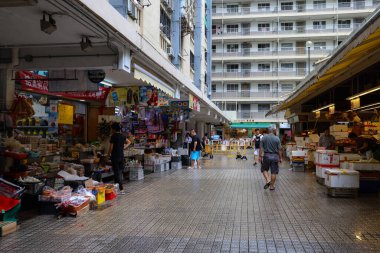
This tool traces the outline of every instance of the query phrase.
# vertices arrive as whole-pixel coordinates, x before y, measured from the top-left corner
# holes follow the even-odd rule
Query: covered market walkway
[[[324,186],[316,184],[313,173],[291,172],[286,165],[281,170],[276,191],[263,190],[263,183],[259,167],[252,167],[252,161],[244,161],[215,156],[214,160],[205,160],[205,168],[200,170],[181,170],[156,173],[146,176],[144,181],[127,184],[127,195],[121,197],[109,208],[76,218],[66,217],[58,220],[51,216],[40,216],[19,222],[21,226],[17,232],[0,239],[0,252],[232,252],[380,252],[380,202],[378,196],[361,195],[358,199],[339,199],[326,197]]]

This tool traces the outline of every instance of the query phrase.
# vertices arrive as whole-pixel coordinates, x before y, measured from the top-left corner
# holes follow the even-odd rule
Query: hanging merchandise
[[[142,105],[153,106],[168,106],[169,104],[169,98],[166,94],[154,87],[150,86],[144,86],[140,87],[140,97],[141,103]]]
[[[27,118],[32,117],[35,113],[35,112],[32,106],[34,104],[33,103],[32,99],[24,97],[25,96],[16,96],[16,97],[11,110],[14,121],[21,118]]]

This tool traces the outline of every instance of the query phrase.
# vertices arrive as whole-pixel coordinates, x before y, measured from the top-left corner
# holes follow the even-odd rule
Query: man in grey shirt
[[[262,165],[261,168],[261,172],[262,172],[266,182],[264,189],[270,188],[270,190],[275,190],[275,185],[276,177],[279,171],[279,165],[282,161],[281,143],[279,138],[274,134],[276,130],[274,127],[268,128],[269,133],[263,136],[260,143],[260,156],[259,158]],[[271,175],[268,174],[270,168]]]

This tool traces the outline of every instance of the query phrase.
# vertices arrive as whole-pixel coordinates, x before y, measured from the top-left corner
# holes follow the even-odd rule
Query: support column
[[[202,48],[202,20],[203,16],[202,13],[203,1],[201,0],[195,0],[195,19],[194,40],[194,73],[195,71],[194,78],[194,84],[197,88],[201,90],[201,70]]]
[[[10,110],[12,106],[14,98],[15,88],[15,82],[12,78],[12,70],[10,69],[0,69],[0,92],[1,90],[0,99],[0,110]]]
[[[181,60],[179,56],[181,53],[181,3],[180,5],[181,0],[173,0],[172,3],[172,8],[173,10],[171,24],[172,29],[171,40],[171,44],[173,52],[173,57],[172,62],[178,69],[180,68]]]
[[[207,20],[207,51],[208,55],[207,62],[207,81],[206,79],[207,85],[207,94],[208,98],[211,98],[212,86],[212,37],[212,0],[207,0],[207,12],[206,16]]]

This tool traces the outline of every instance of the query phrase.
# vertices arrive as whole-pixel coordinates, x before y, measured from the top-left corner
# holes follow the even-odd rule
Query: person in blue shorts
[[[194,129],[192,130],[191,130],[190,134],[192,138],[192,140],[189,146],[191,163],[191,167],[188,168],[193,170],[195,162],[197,163],[197,168],[201,168],[199,164],[199,159],[201,155],[202,146],[201,144],[201,140],[197,134],[196,133]]]

